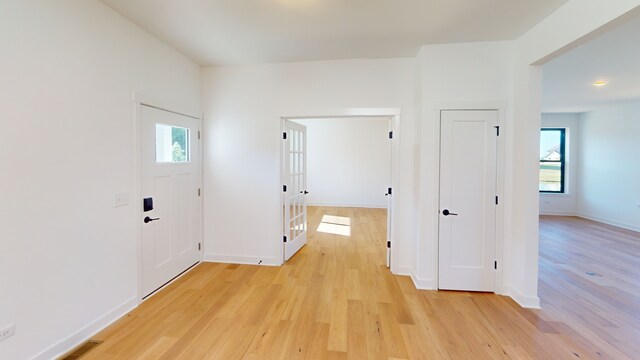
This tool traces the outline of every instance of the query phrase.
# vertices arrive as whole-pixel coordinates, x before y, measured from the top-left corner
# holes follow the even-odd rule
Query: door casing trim
[[[141,106],[145,106],[192,118],[198,120],[199,131],[202,133],[203,125],[203,115],[199,116],[193,115],[196,111],[185,109],[170,102],[148,97],[135,91],[132,96],[134,116],[133,153],[133,171],[134,177],[132,186],[132,190],[131,215],[134,219],[137,254],[136,258],[137,262],[137,295],[136,297],[138,305],[152,297],[160,291],[156,291],[146,298],[143,292],[143,287],[142,278],[143,274],[142,247],[142,222],[138,220],[142,218],[143,213],[141,206],[136,206],[138,200],[142,198],[141,138]],[[203,196],[198,196],[199,228],[197,231],[198,240],[202,246],[198,259],[198,263],[202,261],[202,257],[204,252],[203,229]],[[202,190],[203,178],[203,141],[201,136],[198,142],[199,158],[198,171],[199,169],[198,186]],[[182,273],[164,285],[164,287],[176,281],[194,269],[195,265]]]
[[[433,137],[435,148],[437,145],[438,169],[433,176],[437,178],[437,188],[431,190],[440,193],[440,163],[441,141],[440,137],[441,125],[441,111],[464,111],[477,110],[482,111],[492,110],[498,112],[498,124],[501,130],[497,140],[496,189],[496,195],[501,199],[496,207],[496,259],[498,266],[495,272],[495,294],[508,295],[510,287],[504,284],[504,269],[505,265],[504,244],[505,224],[504,220],[505,208],[505,181],[506,167],[505,148],[510,129],[506,125],[507,113],[509,109],[507,101],[497,100],[481,100],[477,101],[449,101],[435,102],[428,106],[433,115],[435,124],[435,133],[439,135]],[[433,246],[432,251],[432,267],[435,289],[439,289],[439,225],[432,230]],[[439,217],[439,203],[436,213]]]
[[[400,127],[402,112],[401,108],[344,108],[338,109],[317,110],[288,115],[281,115],[278,120],[280,123],[280,133],[275,136],[280,139],[285,127],[285,120],[307,119],[340,118],[375,117],[387,118],[391,118],[391,131],[393,131],[393,140],[391,146],[391,178],[389,186],[393,188],[394,194],[391,199],[391,233],[392,248],[398,248],[397,244],[399,240],[398,213],[398,191],[397,187],[400,170],[400,147],[402,139],[400,132]],[[392,273],[399,274],[398,263],[398,256],[399,250],[391,251],[391,260],[390,269]],[[284,203],[282,192],[278,192],[278,202],[279,206],[277,210],[279,222],[278,225],[281,229],[284,220],[282,210]],[[283,183],[284,149],[283,143],[281,140],[279,161],[280,171],[280,182]],[[279,259],[281,266],[285,263],[283,250]],[[280,245],[284,250],[284,244],[282,238],[277,238]]]

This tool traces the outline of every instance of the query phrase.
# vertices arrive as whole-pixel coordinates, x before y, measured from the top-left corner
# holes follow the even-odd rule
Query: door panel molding
[[[438,204],[439,192],[440,112],[450,110],[493,110],[498,111],[498,124],[501,128],[497,146],[497,194],[500,199],[496,215],[496,259],[498,263],[498,268],[495,272],[495,293],[509,296],[511,287],[508,283],[505,275],[509,260],[505,255],[504,250],[506,241],[504,236],[510,226],[506,219],[509,215],[508,210],[511,206],[509,199],[509,193],[510,189],[506,188],[505,175],[512,168],[506,164],[510,157],[504,152],[508,142],[512,141],[512,130],[508,118],[510,105],[508,100],[498,99],[473,99],[471,100],[435,101],[425,103],[421,106],[424,124],[431,124],[433,131],[423,135],[425,150],[429,155],[429,159],[437,165],[433,172],[424,175],[429,177],[431,186],[426,187],[423,192],[437,194],[430,198],[424,215],[428,215],[428,221],[424,229],[424,236],[429,240],[427,250],[428,258],[425,273],[432,274],[428,277],[420,278],[416,275],[414,283],[421,284],[420,289],[434,290],[438,289],[439,255],[438,241],[439,231],[438,226],[440,209]]]
[[[496,292],[496,277],[494,266],[497,256],[496,216],[497,212],[495,198],[497,194],[497,131],[499,115],[497,110],[442,110],[440,114],[440,149],[438,251],[438,289]]]

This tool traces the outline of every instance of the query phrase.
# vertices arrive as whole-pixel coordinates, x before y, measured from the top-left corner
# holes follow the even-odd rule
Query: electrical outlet
[[[114,196],[114,207],[118,207],[125,206],[129,204],[129,195],[126,191],[121,193],[116,193]]]
[[[15,331],[15,327],[14,324],[11,324],[10,326],[0,329],[0,341],[2,341],[14,335]]]

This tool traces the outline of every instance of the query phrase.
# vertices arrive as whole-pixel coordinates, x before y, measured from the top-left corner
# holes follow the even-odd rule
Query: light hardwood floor
[[[541,317],[549,322],[558,333],[573,340],[592,355],[608,359],[640,359],[640,233],[575,217],[542,216],[540,230],[540,270],[539,293],[542,308]]]
[[[94,338],[105,341],[82,359],[455,359],[639,359],[640,319],[638,277],[640,240],[637,234],[573,218],[542,218],[540,292],[544,310],[524,310],[509,298],[490,294],[455,292],[417,291],[408,277],[391,275],[385,266],[385,210],[331,208],[309,208],[309,243],[283,267],[216,264],[201,264]],[[324,214],[351,218],[351,237],[315,232]]]

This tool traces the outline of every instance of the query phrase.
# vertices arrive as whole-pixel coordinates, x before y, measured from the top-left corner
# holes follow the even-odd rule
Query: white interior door
[[[285,120],[284,125],[283,177],[285,183],[283,188],[284,204],[284,220],[283,224],[284,236],[284,257],[285,261],[291,257],[307,243],[307,214],[306,195],[308,192],[306,188],[307,183],[306,132],[306,126],[291,121]]]
[[[200,158],[198,142],[199,120],[170,112],[142,105],[140,109],[141,179],[141,189],[143,197],[142,230],[142,280],[143,296],[149,295],[199,261],[200,257],[199,230],[199,166]]]
[[[439,224],[439,289],[494,292],[495,288],[494,273],[495,250],[496,242],[495,232],[496,202],[496,155],[497,139],[496,128],[498,120],[497,111],[441,111],[440,219]]]
[[[391,156],[390,155],[389,170],[390,168],[389,175],[390,175],[388,180],[390,185],[388,189],[386,194],[387,200],[387,241],[386,245],[387,249],[386,258],[386,264],[387,268],[390,268],[391,258],[392,229],[392,210],[393,200],[392,202],[393,194],[392,184],[393,182],[393,149],[392,143],[393,137],[393,119],[390,119],[388,129],[389,127],[389,140],[390,140],[388,145]]]

